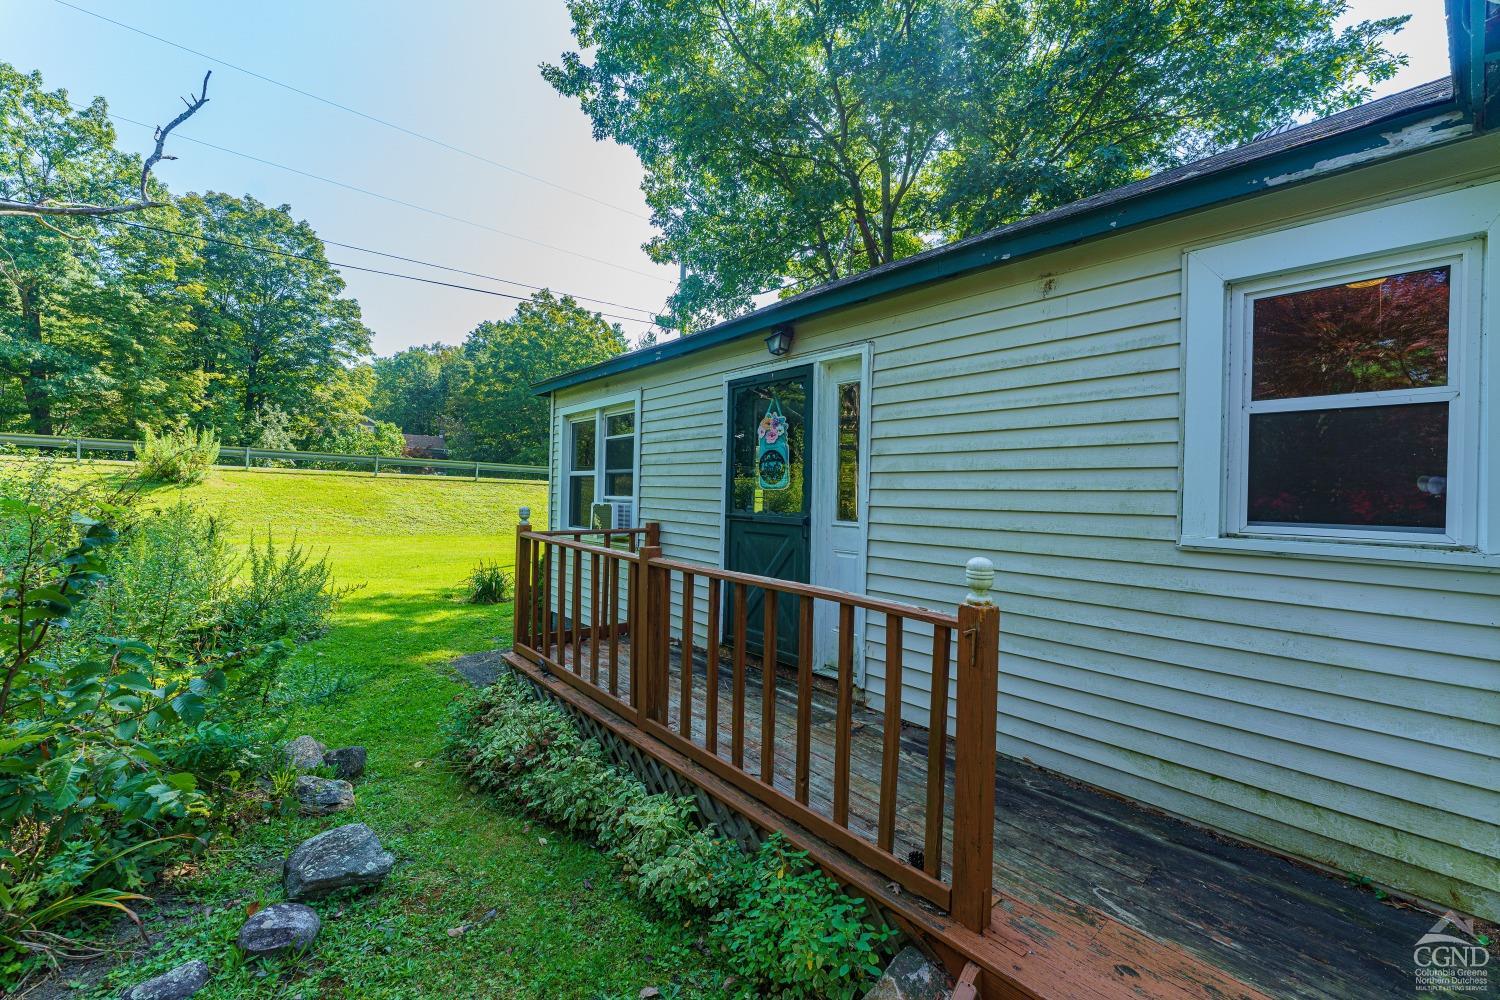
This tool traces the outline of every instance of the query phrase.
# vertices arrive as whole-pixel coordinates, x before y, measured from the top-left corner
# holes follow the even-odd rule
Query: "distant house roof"
[[[1500,80],[1500,63],[1483,29],[1474,32],[1469,25],[1500,22],[1500,8],[1483,0],[1447,0],[1453,75],[1296,127],[1269,132],[1244,145],[1057,208],[816,287],[690,335],[629,353],[533,385],[539,396],[769,331],[774,326],[803,320],[853,304],[1257,194],[1472,135],[1483,121],[1485,104],[1500,87],[1500,81],[1485,85],[1484,66],[1495,63],[1491,76]],[[1477,79],[1472,64],[1480,63]]]
[[[419,455],[432,456],[440,452],[446,454],[447,450],[445,440],[442,435],[428,435],[403,433],[405,450],[408,455]]]

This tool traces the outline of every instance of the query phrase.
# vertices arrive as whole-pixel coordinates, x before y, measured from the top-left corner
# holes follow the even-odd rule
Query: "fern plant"
[[[190,428],[166,431],[160,435],[146,426],[143,439],[135,444],[134,449],[141,477],[149,481],[188,485],[201,482],[219,455],[220,444],[217,432],[213,429],[197,430]]]

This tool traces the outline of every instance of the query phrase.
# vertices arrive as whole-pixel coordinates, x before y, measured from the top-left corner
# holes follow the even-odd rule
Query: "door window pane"
[[[587,419],[570,423],[572,438],[571,458],[573,471],[594,470],[596,463],[596,433],[595,418],[591,416]]]
[[[1446,491],[1449,405],[1445,402],[1253,414],[1250,418],[1247,512],[1250,525],[1289,525],[1443,531],[1446,527]]]
[[[837,472],[836,519],[843,522],[858,522],[860,395],[860,385],[856,381],[838,386]]]
[[[1451,267],[1443,266],[1256,299],[1252,305],[1252,400],[1279,399],[1447,385]]]
[[[808,413],[808,375],[804,375],[756,385],[734,387],[731,399],[731,501],[734,512],[801,516],[808,512],[805,472]],[[768,489],[761,473],[769,467],[763,460],[768,449],[759,447],[765,438],[760,432],[761,424],[778,409],[784,423],[777,426],[771,446],[784,442],[786,446],[785,488]]]

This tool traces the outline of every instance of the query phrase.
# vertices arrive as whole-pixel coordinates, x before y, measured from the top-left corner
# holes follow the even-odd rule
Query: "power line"
[[[467,276],[509,284],[537,291],[546,287],[517,280],[458,268],[328,239],[323,239],[324,244]],[[469,221],[378,194],[351,185],[220,146],[179,133],[173,133],[178,137],[215,149],[314,179],[403,205],[427,211],[462,222]],[[655,317],[657,311],[591,296],[565,292],[576,299],[637,311]],[[109,117],[145,128],[152,127],[127,117],[110,113]]]
[[[338,262],[301,254],[253,245],[237,241],[185,232],[138,222],[129,221],[116,217],[95,217],[93,221],[124,226],[140,230],[147,230],[175,237],[234,247],[258,253],[305,261],[340,268],[407,280],[519,301],[527,301],[529,297],[429,278]],[[600,316],[637,323],[650,324],[651,320],[597,311]]]
[[[216,144],[175,131],[172,136],[209,148],[312,179],[404,207],[507,237],[661,282],[670,284],[671,280],[611,261],[595,257],[486,224],[320,175]],[[108,113],[110,118],[146,129],[151,130],[153,126],[119,114]]]
[[[64,0],[53,0],[58,4],[166,45],[208,60],[241,73],[420,140],[476,160],[539,183],[629,215],[649,221],[649,216],[519,169],[488,157],[319,95],[114,19]]]

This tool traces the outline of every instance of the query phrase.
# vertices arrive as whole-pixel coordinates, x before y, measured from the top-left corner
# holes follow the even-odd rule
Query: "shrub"
[[[118,517],[120,541],[108,554],[106,579],[101,580],[71,619],[58,644],[64,655],[75,654],[106,636],[136,636],[152,646],[159,665],[204,658],[203,644],[213,642],[213,628],[218,612],[232,592],[237,562],[216,521],[182,503],[144,517]]]
[[[620,863],[623,877],[639,894],[674,919],[713,913],[713,940],[750,983],[747,995],[797,997],[851,997],[880,972],[880,959],[892,932],[876,929],[864,920],[862,900],[853,899],[776,835],[747,860],[733,843],[699,824],[693,799],[649,793],[637,779],[607,763],[597,742],[582,738],[561,710],[535,696],[527,682],[507,672],[490,688],[462,696],[449,717],[446,739],[449,757],[476,783],[538,817],[596,839]]]
[[[471,573],[466,586],[466,599],[469,604],[499,604],[510,600],[514,578],[497,564],[481,562]]]
[[[74,486],[56,474],[56,463],[36,460],[0,469],[0,982],[54,958],[88,953],[48,927],[89,907],[122,908],[154,877],[166,853],[206,839],[233,814],[242,776],[262,771],[271,759],[263,697],[292,649],[283,637],[312,635],[323,627],[334,598],[326,565],[295,546],[279,550],[268,542],[246,562],[235,556],[212,519],[183,505],[140,517],[130,508],[131,497],[92,482]]]
[[[756,980],[772,995],[784,997],[854,997],[868,979],[880,976],[882,951],[893,932],[888,929],[876,930],[864,920],[863,901],[848,897],[835,882],[807,861],[807,854],[790,850],[779,834],[765,842],[751,860],[735,903],[714,917],[714,938],[740,972]]]
[[[324,555],[316,557],[294,539],[279,549],[269,534],[263,545],[250,544],[242,583],[229,601],[223,616],[225,626],[242,642],[264,642],[285,637],[300,641],[310,640],[326,633],[329,619],[341,593],[334,587],[331,570]]]
[[[157,434],[149,427],[145,427],[143,439],[134,446],[141,477],[148,481],[186,485],[201,482],[219,455],[219,441],[217,432],[211,429],[200,431],[189,428]]]

